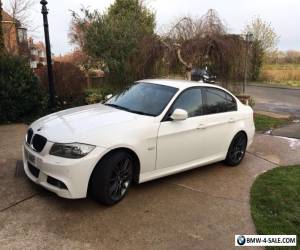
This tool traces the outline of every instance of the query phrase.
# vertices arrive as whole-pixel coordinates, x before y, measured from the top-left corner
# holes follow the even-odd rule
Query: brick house
[[[21,23],[6,12],[6,11],[2,10],[2,23],[4,38],[4,42],[6,50],[10,53],[16,55],[20,55],[24,56],[29,57],[29,53],[27,37],[27,29],[21,26]]]
[[[32,38],[30,38],[28,39],[28,43],[30,54],[30,67],[34,69],[36,69],[42,66],[46,65],[46,54],[45,47],[43,42],[39,42],[35,43],[34,42]]]

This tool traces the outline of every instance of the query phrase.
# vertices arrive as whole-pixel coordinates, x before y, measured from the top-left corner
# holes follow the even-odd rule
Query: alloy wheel
[[[131,159],[127,158],[123,158],[125,159],[120,160],[113,168],[112,174],[109,183],[109,195],[112,200],[117,201],[121,199],[125,194],[126,193],[131,182],[132,176],[132,164]]]
[[[232,150],[231,148],[230,154],[230,158],[232,162],[237,163],[241,161],[245,153],[246,147],[247,142],[246,137],[244,134],[240,134],[240,135],[236,137],[233,143]]]

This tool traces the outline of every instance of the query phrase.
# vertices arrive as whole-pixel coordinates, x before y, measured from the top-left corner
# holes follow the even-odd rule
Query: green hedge
[[[47,95],[43,91],[37,79],[30,68],[29,63],[20,57],[8,55],[1,55],[0,58],[0,123],[15,122],[28,121],[42,114],[45,110],[47,106]]]

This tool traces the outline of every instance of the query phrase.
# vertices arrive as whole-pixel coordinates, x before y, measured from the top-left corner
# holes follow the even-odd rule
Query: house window
[[[31,52],[32,55],[37,56],[38,55],[38,51],[36,49],[32,49]]]
[[[18,39],[20,43],[28,41],[27,40],[27,30],[24,28],[18,28]]]

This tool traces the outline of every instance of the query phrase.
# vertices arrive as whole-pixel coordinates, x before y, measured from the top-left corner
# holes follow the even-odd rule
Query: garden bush
[[[27,61],[21,57],[4,54],[0,56],[0,123],[28,121],[38,116],[44,112],[47,106],[47,96],[44,92],[37,78],[33,73]]]
[[[106,96],[110,94],[114,94],[115,92],[115,90],[114,90],[108,86],[100,86],[102,87],[93,88],[89,88],[85,90],[85,103],[88,104],[93,104],[103,102],[106,100]]]
[[[54,84],[55,88],[56,100],[56,107],[58,110],[72,107],[77,106],[84,104],[84,91],[87,85],[87,80],[84,73],[75,65],[71,63],[61,62],[55,62],[53,66]],[[48,84],[47,67],[45,66],[37,70],[37,75],[45,89],[48,90]]]

